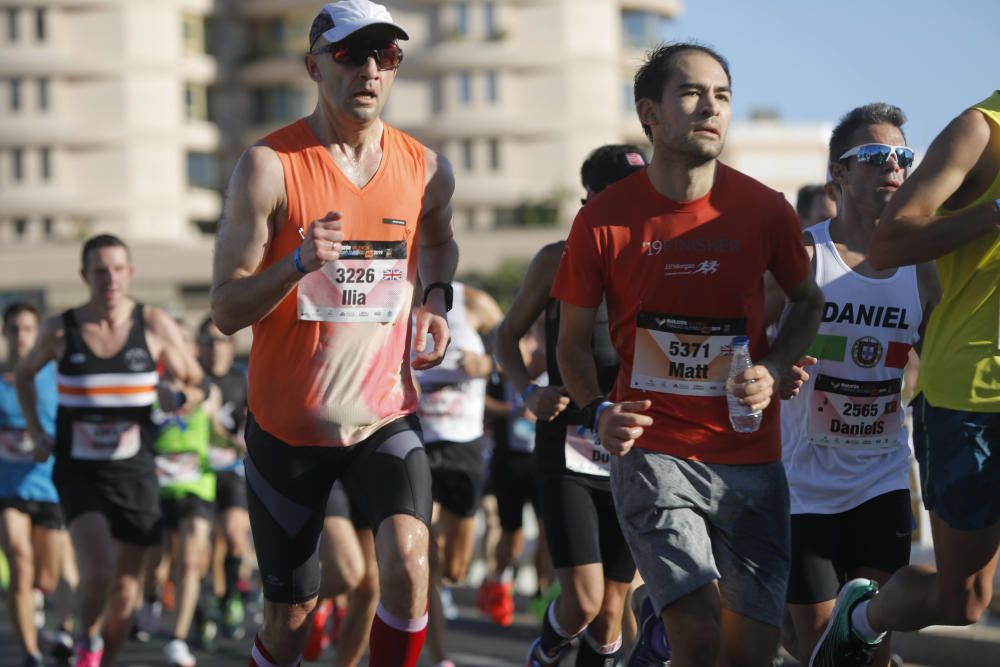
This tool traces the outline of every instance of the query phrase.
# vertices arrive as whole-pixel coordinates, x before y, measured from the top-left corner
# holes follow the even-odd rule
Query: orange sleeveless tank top
[[[288,218],[268,246],[260,271],[294,251],[310,224],[330,211],[341,212],[345,239],[340,259],[304,277],[273,311],[253,326],[254,337],[249,358],[248,407],[263,430],[293,446],[349,446],[362,440],[393,419],[414,412],[419,404],[410,369],[410,309],[417,272],[417,235],[427,168],[422,144],[384,123],[382,160],[372,180],[360,189],[347,179],[303,119],[265,136],[263,142],[275,151],[283,165]]]

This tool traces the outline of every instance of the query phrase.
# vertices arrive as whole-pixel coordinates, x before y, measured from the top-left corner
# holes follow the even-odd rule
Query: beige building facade
[[[214,227],[221,213],[224,182],[242,151],[267,132],[311,111],[317,95],[301,64],[310,23],[320,3],[313,0],[0,0],[0,302],[25,295],[56,311],[85,297],[78,273],[80,240],[99,231],[117,233],[133,246],[137,295],[180,312],[200,314],[207,306]],[[455,223],[463,253],[460,271],[489,271],[506,258],[528,258],[544,243],[563,236],[583,194],[577,170],[588,151],[603,143],[629,141],[645,146],[631,100],[631,78],[646,49],[670,36],[671,21],[681,12],[681,0],[389,0],[390,10],[412,35],[384,117],[450,158],[456,172]],[[829,126],[767,122],[734,123],[724,159],[792,197],[800,184],[821,180]]]

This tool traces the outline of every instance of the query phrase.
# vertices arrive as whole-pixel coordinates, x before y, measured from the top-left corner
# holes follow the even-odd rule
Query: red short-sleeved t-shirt
[[[772,401],[756,434],[738,434],[730,426],[724,388],[731,360],[731,338],[737,335],[748,335],[752,359],[759,360],[769,352],[763,322],[764,299],[763,274],[768,268],[786,291],[797,286],[808,276],[809,264],[796,215],[781,194],[719,162],[712,190],[698,201],[674,202],[655,191],[644,169],[607,188],[583,207],[574,222],[552,291],[552,297],[580,307],[597,307],[606,294],[612,339],[622,363],[611,400],[650,400],[653,422],[635,446],[681,457],[715,463],[748,464],[780,460],[779,401]]]

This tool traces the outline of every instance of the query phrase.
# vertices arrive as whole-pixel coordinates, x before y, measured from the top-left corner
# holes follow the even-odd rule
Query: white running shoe
[[[164,654],[170,667],[195,667],[196,663],[196,658],[191,652],[186,642],[180,639],[173,639],[164,646]]]

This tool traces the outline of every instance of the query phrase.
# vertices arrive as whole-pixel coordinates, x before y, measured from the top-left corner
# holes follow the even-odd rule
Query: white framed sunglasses
[[[838,158],[844,160],[856,156],[859,163],[881,166],[885,165],[890,156],[895,156],[896,161],[900,168],[908,168],[914,163],[914,149],[904,146],[895,146],[878,143],[869,143],[853,147]]]

